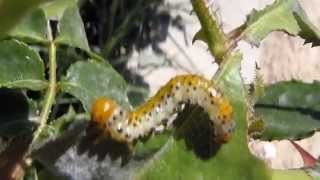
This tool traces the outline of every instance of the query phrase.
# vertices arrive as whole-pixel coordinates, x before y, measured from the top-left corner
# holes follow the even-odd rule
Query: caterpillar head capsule
[[[120,107],[119,106],[116,102],[110,99],[102,97],[99,97],[93,104],[91,112],[91,120],[94,126],[99,128],[99,129],[103,131],[102,137],[108,138],[107,137],[120,142],[127,142],[129,141],[125,134],[123,132],[123,121],[126,120],[127,112]]]
[[[94,103],[92,107],[91,114],[91,120],[99,127],[103,129],[106,129],[107,123],[106,121],[109,121],[113,113],[117,106],[117,103],[114,101],[110,99],[102,97],[99,97]]]

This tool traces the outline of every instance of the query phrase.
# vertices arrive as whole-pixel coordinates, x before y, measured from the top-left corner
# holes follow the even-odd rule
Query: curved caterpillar
[[[131,143],[136,140],[153,132],[157,128],[167,125],[169,117],[176,113],[176,110],[179,105],[187,103],[196,104],[203,108],[208,113],[212,127],[214,128],[215,136],[215,141],[222,143],[229,141],[233,132],[235,127],[235,123],[232,117],[232,107],[227,99],[220,91],[216,89],[212,81],[206,79],[200,76],[194,75],[180,75],[172,79],[157,92],[156,95],[151,98],[144,104],[132,111],[128,111],[120,106],[114,101],[103,97],[96,100],[92,107],[91,118],[93,123],[103,130],[104,133],[111,137],[111,138],[120,142]]]

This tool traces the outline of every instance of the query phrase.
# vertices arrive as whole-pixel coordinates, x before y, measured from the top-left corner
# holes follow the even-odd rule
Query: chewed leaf
[[[317,82],[310,84],[299,82],[281,82],[270,86],[266,90],[264,96],[259,99],[255,106],[255,108],[259,116],[263,119],[265,126],[260,138],[269,140],[272,139],[300,139],[311,135],[320,128],[320,108],[319,104],[320,100],[320,84]]]
[[[86,111],[90,111],[92,104],[96,98],[101,97],[106,97],[111,98],[117,101],[118,103],[128,107],[127,90],[126,83],[122,77],[109,65],[105,63],[100,63],[93,61],[87,62],[83,62],[79,61],[70,67],[64,80],[60,84],[63,91],[71,94],[79,99],[82,103]]]
[[[243,32],[244,38],[255,45],[259,45],[262,40],[272,31],[283,31],[288,33],[288,34],[297,36],[298,35],[305,39],[306,39],[306,43],[310,42],[314,45],[320,45],[320,32],[310,21],[305,14],[298,1],[296,0],[276,0],[273,4],[268,6],[264,9],[260,11],[255,10],[249,15],[247,19],[246,26]]]
[[[39,55],[36,51],[25,44],[19,41],[13,40],[0,41],[0,87],[15,88],[26,88],[34,90],[40,90],[46,87],[47,83],[44,76],[44,66],[42,61]]]

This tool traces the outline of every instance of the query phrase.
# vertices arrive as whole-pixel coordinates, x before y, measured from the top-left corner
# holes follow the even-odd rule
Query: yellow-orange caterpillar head
[[[118,106],[116,102],[110,99],[104,97],[100,97],[94,102],[91,111],[91,120],[100,127],[104,129],[106,128],[107,123],[112,115],[117,106]]]

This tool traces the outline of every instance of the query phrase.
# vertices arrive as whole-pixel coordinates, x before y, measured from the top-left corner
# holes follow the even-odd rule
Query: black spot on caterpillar
[[[187,103],[200,106],[208,113],[212,128],[214,128],[215,136],[215,140],[219,143],[224,143],[230,140],[235,127],[235,123],[232,116],[232,107],[227,99],[215,86],[213,82],[197,75],[181,75],[173,78],[156,93],[156,95],[151,98],[145,103],[132,111],[127,110],[118,105],[115,101],[102,97],[97,99],[93,105],[91,115],[92,122],[100,128],[107,135],[113,139],[122,142],[130,143],[155,131],[160,132],[168,126],[168,119],[178,110],[177,106],[179,106]]]

